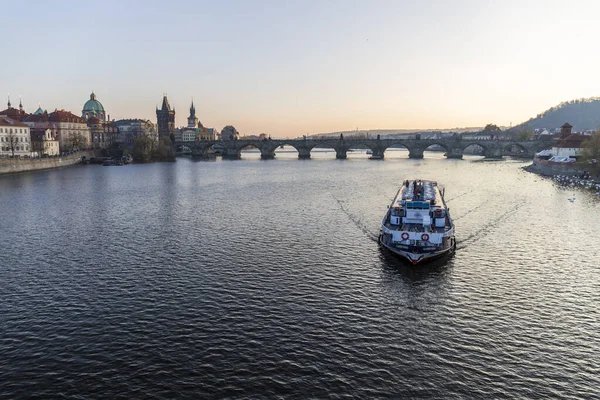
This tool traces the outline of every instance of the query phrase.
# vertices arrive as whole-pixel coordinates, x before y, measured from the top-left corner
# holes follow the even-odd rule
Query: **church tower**
[[[157,120],[157,124],[159,137],[170,136],[175,134],[175,110],[171,108],[167,98],[166,93],[163,97],[162,105],[161,109],[156,109]]]
[[[190,108],[190,115],[188,118],[188,123],[187,128],[194,128],[194,129],[198,127],[198,118],[196,117],[194,104],[193,103],[193,99]]]

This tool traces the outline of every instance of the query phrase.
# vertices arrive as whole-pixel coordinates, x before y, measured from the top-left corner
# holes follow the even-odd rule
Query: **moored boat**
[[[455,250],[456,244],[454,233],[454,225],[444,199],[444,190],[439,188],[437,182],[426,180],[406,180],[398,191],[383,220],[379,239],[381,244],[388,249],[415,264],[451,253]]]

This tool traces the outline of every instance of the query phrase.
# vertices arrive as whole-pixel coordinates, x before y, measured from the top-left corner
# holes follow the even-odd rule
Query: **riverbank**
[[[93,151],[81,151],[66,156],[56,157],[25,159],[10,158],[0,159],[0,175],[49,169],[65,167],[81,163],[82,156],[88,159],[94,156]]]
[[[544,176],[548,176],[551,177],[559,175],[572,176],[579,176],[583,174],[586,169],[589,170],[590,166],[582,163],[566,163],[554,162],[546,160],[542,160],[534,158],[531,165],[523,167],[524,170]]]

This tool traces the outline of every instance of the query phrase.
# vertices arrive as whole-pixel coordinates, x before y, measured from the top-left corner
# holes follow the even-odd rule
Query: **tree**
[[[154,139],[146,135],[142,135],[134,139],[133,151],[133,155],[134,161],[143,163],[146,162],[150,162],[152,158],[152,154],[154,150],[155,143]]]
[[[157,145],[156,145],[152,154],[152,161],[175,161],[175,156],[173,150],[171,138],[167,137],[162,137],[159,141]]]
[[[7,138],[8,144],[8,148],[11,152],[12,154],[13,158],[17,149],[17,144],[19,139],[15,131],[14,133],[12,128],[11,128],[8,134]]]
[[[597,175],[600,169],[600,128],[588,139],[583,143],[582,155],[582,159],[592,164],[593,173]]]
[[[44,154],[45,150],[44,145],[44,141],[42,140],[32,140],[31,145],[31,150],[32,152],[36,152],[38,155],[38,157],[40,157]]]
[[[502,131],[497,125],[493,124],[490,123],[485,126],[482,132],[482,133],[489,134],[493,134],[502,132]]]
[[[145,163],[143,162],[164,161],[174,161],[175,157],[170,137],[164,136],[157,141],[152,137],[148,135],[143,135],[135,139],[133,150],[133,157],[136,162]]]
[[[533,132],[530,128],[526,127],[523,127],[517,134],[517,139],[521,141],[523,141],[531,139],[533,136]]]
[[[74,133],[72,133],[66,138],[65,143],[65,148],[69,150],[78,150],[87,147],[87,140],[84,135],[78,132]]]

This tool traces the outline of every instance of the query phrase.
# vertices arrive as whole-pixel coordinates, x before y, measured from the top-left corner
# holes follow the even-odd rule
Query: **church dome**
[[[96,99],[96,95],[92,92],[90,96],[90,100],[89,100],[85,103],[82,111],[85,113],[86,112],[90,112],[94,111],[99,112],[103,112],[105,111],[101,103]]]

